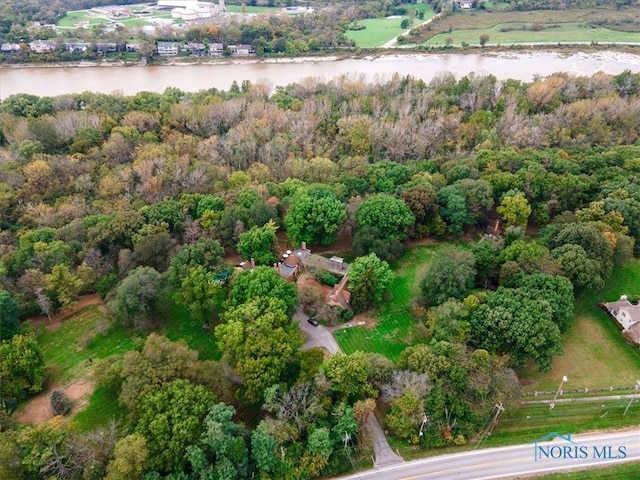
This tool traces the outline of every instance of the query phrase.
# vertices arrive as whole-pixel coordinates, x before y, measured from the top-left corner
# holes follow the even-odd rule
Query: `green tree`
[[[191,268],[183,279],[180,288],[176,293],[177,299],[189,312],[195,319],[205,324],[211,323],[214,313],[221,307],[224,296],[223,288],[221,283],[213,280],[211,273],[201,266]]]
[[[506,227],[515,226],[526,228],[532,210],[527,199],[522,192],[512,190],[506,193],[503,198],[500,205],[496,210],[498,214],[502,217]]]
[[[20,307],[16,301],[13,298],[10,293],[5,290],[0,290],[0,341],[10,339],[13,335],[17,333],[19,324],[19,318],[21,311]]]
[[[0,400],[12,406],[21,401],[29,394],[41,392],[45,376],[44,356],[33,333],[17,334],[8,340],[4,340],[0,346]]]
[[[187,458],[195,475],[199,478],[213,478],[221,480],[236,480],[249,478],[248,452],[243,429],[231,420],[235,413],[234,408],[223,403],[217,403],[211,407],[204,421],[200,445],[194,445],[187,448]]]
[[[440,206],[439,214],[446,223],[448,232],[455,235],[461,235],[464,231],[464,227],[473,223],[473,219],[469,212],[464,196],[460,195],[454,186],[449,186],[441,189],[438,193]]]
[[[364,200],[356,212],[356,220],[358,229],[368,226],[377,228],[382,239],[391,242],[395,240],[401,241],[407,238],[409,228],[415,224],[415,217],[407,205],[401,200],[386,194],[380,194],[371,196]]]
[[[475,275],[474,256],[470,251],[455,247],[447,247],[434,255],[422,283],[422,293],[427,305],[438,305],[444,302],[449,298],[461,298],[465,293],[473,288]]]
[[[420,439],[419,431],[425,414],[423,401],[410,392],[405,392],[402,396],[393,400],[390,408],[385,417],[385,421],[388,428],[398,437],[409,440],[409,442],[415,444],[419,443]]]
[[[324,364],[324,370],[327,377],[332,383],[332,389],[340,395],[346,401],[361,399],[365,397],[377,397],[376,393],[368,381],[369,369],[369,363],[365,354],[361,351],[357,351],[352,354],[346,355],[339,353],[331,356]]]
[[[379,259],[374,252],[364,257],[358,257],[350,266],[348,271],[349,279],[349,287],[352,294],[351,301],[353,307],[356,312],[360,312],[365,310],[370,306],[381,301],[384,293],[390,286],[393,280],[394,276],[387,262]]]
[[[292,313],[297,302],[297,290],[295,285],[283,279],[273,267],[262,266],[254,269],[241,272],[232,282],[230,291],[227,300],[227,307],[235,307],[259,297],[270,297],[282,300],[286,305],[288,311]]]
[[[405,202],[412,212],[416,220],[416,223],[425,224],[431,219],[435,217],[438,213],[438,196],[434,187],[429,184],[425,185],[421,184],[406,189],[401,194],[401,199]]]
[[[186,245],[172,258],[167,273],[169,283],[175,287],[179,287],[184,276],[188,274],[189,270],[194,267],[201,266],[210,271],[214,271],[222,262],[224,255],[224,250],[218,241],[207,238],[201,237],[195,243]]]
[[[72,306],[76,303],[83,284],[82,280],[76,275],[70,271],[69,267],[63,264],[60,264],[53,267],[52,272],[47,277],[48,289],[53,291],[62,308],[68,308]]]
[[[171,232],[178,232],[182,231],[185,217],[183,205],[179,202],[175,200],[164,200],[143,208],[141,212],[148,224],[158,224],[163,222],[168,224]]]
[[[598,262],[598,271],[603,281],[609,278],[613,268],[613,247],[603,232],[593,225],[577,223],[570,223],[565,225],[555,234],[551,240],[551,247],[554,249],[564,245],[571,244],[580,246],[585,252],[588,258]]]
[[[547,371],[551,368],[553,356],[562,353],[561,336],[560,329],[552,318],[552,310],[549,302],[542,299],[531,299],[524,288],[520,289],[514,289],[500,287],[497,291],[490,295],[485,304],[481,304],[471,317],[472,336],[471,340],[474,345],[492,352],[500,351],[510,353],[514,367],[523,364],[527,358],[532,358],[541,371]]]
[[[150,333],[141,351],[134,350],[124,354],[119,371],[119,376],[122,381],[119,396],[119,402],[125,405],[135,419],[142,398],[147,394],[169,384],[178,379],[186,379],[192,383],[205,385],[220,396],[227,396],[228,383],[219,364],[212,361],[198,361],[198,352],[189,348],[183,340],[173,342],[161,335]]]
[[[140,327],[145,321],[150,319],[155,312],[156,305],[163,285],[163,279],[161,274],[151,267],[138,267],[132,271],[120,284],[117,288],[114,299],[109,304],[110,308],[121,320],[125,324]]]
[[[269,386],[282,380],[287,368],[287,364],[291,362],[298,349],[303,343],[298,326],[292,322],[287,314],[287,304],[279,298],[269,297],[256,297],[228,310],[222,317],[222,323],[216,327],[215,336],[219,347],[223,354],[223,359],[231,364],[242,378],[244,383],[243,396],[249,403],[258,403],[262,401],[266,390]]]
[[[297,191],[292,200],[291,205],[284,219],[285,226],[287,230],[287,236],[290,242],[296,245],[305,242],[312,244],[328,245],[336,240],[338,230],[347,217],[345,206],[328,187],[308,187]]]
[[[259,227],[255,226],[241,234],[237,247],[238,252],[245,260],[254,259],[258,265],[272,265],[276,260],[275,252],[276,238],[275,234],[277,227],[273,221],[269,221],[266,225]]]
[[[266,478],[270,478],[271,473],[276,469],[280,460],[277,454],[278,443],[268,429],[267,423],[261,421],[251,435],[251,456],[256,465],[259,474]]]
[[[187,380],[175,380],[159,390],[150,392],[142,398],[139,408],[139,418],[135,432],[145,438],[149,454],[147,459],[149,468],[162,473],[167,473],[182,469],[185,463],[184,454],[187,447],[198,443],[202,433],[202,424],[208,411],[216,401],[216,397],[202,385],[195,386]]]
[[[114,457],[108,465],[105,480],[119,480],[123,479],[132,480],[141,480],[146,469],[148,458],[148,451],[146,439],[142,435],[134,433],[127,436],[120,440],[115,446]]]

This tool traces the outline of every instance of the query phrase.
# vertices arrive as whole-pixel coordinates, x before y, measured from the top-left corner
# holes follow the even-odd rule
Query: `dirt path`
[[[92,294],[81,297],[78,301],[72,308],[61,311],[51,317],[51,322],[45,314],[28,319],[34,327],[42,325],[47,325],[47,329],[54,330],[61,325],[61,321],[73,315],[85,307],[101,303],[101,299],[97,293]]]
[[[14,415],[15,420],[23,424],[34,424],[46,421],[54,417],[51,410],[50,399],[51,392],[56,389],[62,390],[73,403],[72,409],[66,418],[71,418],[88,404],[88,400],[95,387],[93,383],[83,379],[69,383],[63,387],[55,386],[40,394],[32,399],[19,410]]]

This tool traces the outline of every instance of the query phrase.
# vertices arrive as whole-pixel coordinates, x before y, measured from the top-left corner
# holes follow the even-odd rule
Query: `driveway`
[[[302,350],[306,350],[313,347],[319,347],[325,349],[332,355],[341,351],[341,350],[331,331],[322,325],[314,326],[306,322],[309,318],[302,310],[299,305],[293,318],[299,322],[300,329],[307,337],[307,342],[302,346]],[[367,430],[373,444],[375,457],[374,468],[378,468],[404,462],[400,456],[393,452],[375,415],[371,414],[367,422]]]
[[[298,307],[293,317],[295,320],[299,321],[300,330],[306,335],[307,339],[306,343],[301,348],[305,350],[315,347],[319,347],[327,350],[332,355],[341,351],[337,342],[330,331],[322,325],[314,326],[306,321],[310,318],[303,312],[301,307]]]

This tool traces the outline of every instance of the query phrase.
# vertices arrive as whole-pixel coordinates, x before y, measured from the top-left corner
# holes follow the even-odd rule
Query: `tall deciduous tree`
[[[125,437],[116,444],[114,453],[114,457],[108,465],[105,480],[120,480],[125,478],[129,480],[141,480],[145,471],[148,460],[148,451],[146,439],[140,434],[134,433]]]
[[[347,216],[345,206],[328,187],[310,187],[300,190],[294,195],[291,205],[284,219],[288,237],[291,243],[296,244],[303,242],[326,245],[335,241],[337,233]]]
[[[522,228],[526,228],[532,209],[523,193],[518,191],[508,191],[502,199],[500,206],[497,207],[496,211],[502,218],[506,226],[517,226]]]
[[[359,350],[350,355],[346,355],[339,353],[332,356],[325,362],[324,369],[326,376],[332,383],[332,389],[339,394],[346,400],[352,400],[361,399],[365,397],[376,397],[377,393],[369,383],[367,379],[369,374],[369,363],[365,354]]]
[[[393,280],[394,276],[387,262],[379,259],[374,252],[366,256],[357,258],[350,266],[348,271],[349,279],[349,287],[352,295],[351,302],[353,307],[356,312],[360,312],[365,310],[370,306],[381,301],[383,294],[390,286]]]
[[[237,247],[238,252],[245,260],[254,259],[258,265],[270,265],[274,263],[276,259],[274,252],[276,242],[276,238],[275,234],[277,227],[273,221],[269,221],[268,223],[261,227],[254,226],[246,232],[241,234]]]
[[[159,390],[150,392],[142,398],[139,408],[140,416],[135,431],[145,438],[149,452],[148,461],[149,468],[160,473],[167,473],[182,469],[185,462],[184,456],[187,446],[198,443],[202,430],[202,423],[207,413],[216,400],[215,396],[202,385],[195,386],[187,380],[176,380]]]
[[[77,275],[70,271],[69,267],[63,264],[60,264],[53,267],[52,272],[47,277],[48,288],[54,292],[62,308],[68,308],[74,305],[77,301],[81,289],[83,285],[82,281]]]
[[[244,384],[243,394],[246,400],[252,403],[260,403],[263,399],[265,390],[273,384],[282,380],[282,375],[286,371],[287,363],[291,362],[297,350],[302,344],[302,339],[297,325],[291,321],[287,313],[287,304],[278,298],[266,297],[257,297],[227,311],[223,316],[223,323],[216,328],[215,335],[224,359],[236,368],[237,373],[242,377]]]
[[[203,237],[198,239],[195,243],[186,245],[173,257],[167,272],[169,283],[176,287],[180,286],[183,278],[188,272],[190,268],[201,266],[208,270],[212,271],[221,264],[224,254],[224,250],[218,241]]]
[[[357,229],[367,226],[377,228],[382,239],[390,242],[396,240],[402,241],[407,238],[409,228],[415,224],[415,217],[407,205],[401,200],[387,194],[380,194],[369,197],[363,201],[356,213]]]
[[[297,290],[295,285],[283,279],[273,267],[262,266],[251,270],[242,271],[233,282],[227,300],[227,305],[231,307],[235,307],[259,297],[270,297],[279,299],[286,304],[288,310],[292,313],[297,301]]]
[[[121,283],[116,290],[116,294],[113,300],[110,304],[110,307],[123,323],[138,327],[145,321],[151,318],[155,311],[156,304],[163,284],[163,279],[160,273],[150,267],[138,267],[129,274]]]
[[[190,269],[182,281],[181,287],[176,293],[179,302],[183,304],[194,318],[205,324],[210,323],[213,319],[214,312],[221,307],[224,295],[223,287],[221,283],[213,280],[211,273],[201,266]]]
[[[44,357],[34,334],[16,334],[11,339],[3,341],[0,347],[0,399],[14,404],[22,400],[29,394],[41,391],[45,377]]]
[[[474,262],[474,255],[469,251],[454,247],[447,247],[434,256],[422,282],[422,292],[427,305],[437,305],[443,303],[449,298],[461,298],[463,294],[473,288],[475,275]]]

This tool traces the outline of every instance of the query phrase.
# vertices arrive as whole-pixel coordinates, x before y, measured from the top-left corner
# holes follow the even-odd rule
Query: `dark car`
[[[314,327],[319,325],[319,322],[316,320],[312,318],[308,318],[307,321],[310,324],[314,326]]]

